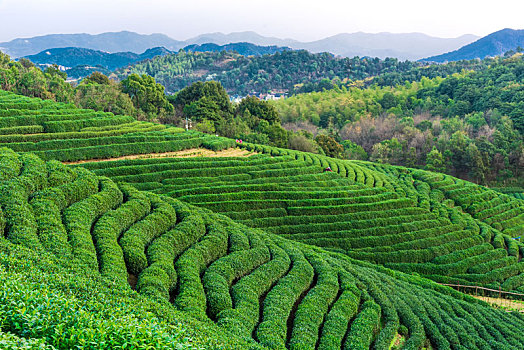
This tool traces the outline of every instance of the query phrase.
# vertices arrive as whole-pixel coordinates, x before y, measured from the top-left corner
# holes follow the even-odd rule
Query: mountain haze
[[[507,28],[488,35],[480,39],[457,50],[436,56],[426,58],[424,61],[439,62],[478,59],[476,58],[482,59],[488,57],[501,55],[510,50],[514,50],[518,47],[524,47],[524,30],[515,30]]]
[[[346,57],[363,56],[378,57],[380,58],[393,57],[403,60],[414,60],[424,56],[430,52],[443,52],[452,47],[458,48],[471,42],[479,37],[472,35],[465,35],[455,38],[439,38],[420,33],[408,33],[404,34],[386,33],[380,33],[374,34],[359,32],[350,34],[340,34],[316,41],[307,43],[300,43],[299,47],[289,46],[293,48],[300,48],[308,50],[312,52],[321,52],[325,51]]]
[[[36,54],[42,51],[54,48],[59,48],[76,47],[104,51],[109,53],[122,52],[128,52],[141,53],[149,49],[157,47],[164,47],[170,50],[177,50],[185,45],[182,42],[172,39],[165,35],[161,34],[157,34],[145,35],[127,31],[109,32],[96,35],[86,34],[53,34],[29,38],[22,38],[13,40],[9,42],[0,43],[0,50],[15,58]]]
[[[383,58],[392,57],[404,60],[414,60],[431,55],[430,51],[435,54],[459,48],[476,40],[479,37],[472,35],[465,35],[455,38],[439,38],[420,33],[368,33],[361,32],[353,33],[342,33],[319,40],[308,42],[302,42],[291,39],[282,39],[271,37],[265,37],[251,31],[226,34],[222,33],[213,33],[205,34],[189,39],[188,42],[201,43],[207,42],[221,45],[229,43],[242,41],[260,45],[272,45],[285,46],[295,49],[305,49],[313,53],[328,52],[345,57],[366,56]]]
[[[219,45],[244,42],[262,46],[277,46],[308,50],[312,52],[329,52],[333,54],[347,57],[360,56],[366,56],[383,58],[390,57],[413,60],[455,50],[476,40],[478,36],[466,35],[456,38],[438,38],[419,33],[396,34],[392,33],[381,33],[373,34],[360,32],[349,34],[345,33],[310,42],[302,42],[291,39],[283,39],[263,36],[251,31],[230,33],[208,33],[183,41],[174,40],[165,35],[159,34],[144,35],[125,31],[114,33],[105,33],[96,35],[84,34],[55,34],[23,39],[16,39],[9,42],[0,43],[0,50],[15,58],[35,54],[51,48],[72,47],[79,47],[105,51],[110,53],[127,51],[139,53],[151,48],[161,46],[173,51],[178,50],[189,45],[211,43]]]
[[[242,32],[234,32],[227,34],[219,32],[203,34],[186,40],[187,44],[195,44],[214,43],[218,45],[223,45],[236,42],[248,42],[256,45],[267,46],[275,45],[278,46],[291,46],[300,44],[299,41],[292,39],[284,39],[273,37],[266,37],[252,31],[244,31]]]

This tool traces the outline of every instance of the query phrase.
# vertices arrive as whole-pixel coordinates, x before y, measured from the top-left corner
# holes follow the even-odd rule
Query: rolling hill
[[[113,53],[77,47],[68,47],[66,48],[58,48],[48,49],[34,55],[30,55],[22,57],[40,66],[46,66],[54,64],[70,69],[80,66],[101,67],[105,70],[112,71],[132,64],[140,61],[144,61],[155,57],[175,53],[163,47],[157,47],[149,49],[140,54],[132,52],[119,52]],[[184,51],[199,52],[209,52],[234,51],[244,56],[259,56],[289,50],[289,48],[273,46],[260,46],[248,43],[233,43],[221,46],[214,44],[207,43],[200,45],[191,45],[184,47]]]
[[[423,61],[436,62],[443,62],[464,60],[481,59],[488,57],[492,57],[501,55],[508,51],[517,49],[519,47],[524,47],[524,30],[515,30],[507,28],[488,35],[460,48],[460,49],[440,55],[430,57],[423,59]]]
[[[38,65],[46,65],[55,64],[69,68],[71,68],[82,65],[93,66],[100,66],[111,71],[142,60],[150,59],[157,56],[163,56],[172,52],[162,47],[158,47],[147,50],[139,55],[132,52],[125,52],[109,53],[101,51],[75,47],[69,47],[67,48],[56,48],[45,50],[35,55],[23,56],[25,58]]]
[[[195,44],[184,47],[184,50],[188,51],[197,52],[211,52],[230,51],[234,51],[244,56],[258,56],[272,54],[280,52],[291,49],[287,47],[281,47],[273,45],[271,46],[262,46],[253,44],[246,42],[235,42],[222,45],[219,45],[212,43]]]
[[[328,53],[313,54],[305,50],[287,50],[270,55],[246,57],[233,52],[187,52],[183,51],[141,62],[132,65],[115,71],[115,78],[124,79],[130,74],[147,74],[153,76],[157,82],[162,84],[169,93],[174,93],[198,81],[214,80],[219,81],[230,94],[244,96],[250,93],[266,93],[271,90],[287,90],[291,91],[297,86],[301,86],[305,84],[318,84],[323,80],[361,80],[387,72],[403,72],[422,64],[417,62],[401,62],[395,59],[388,59],[384,60],[360,58],[345,58],[335,57]]]
[[[33,348],[87,348],[110,349],[132,345],[137,348],[228,349],[389,349],[393,342],[406,349],[523,349],[523,315],[496,309],[475,298],[434,282],[458,282],[520,292],[524,284],[523,245],[513,238],[524,229],[524,206],[519,199],[442,174],[365,162],[340,160],[313,154],[245,143],[239,145],[233,140],[76,108],[72,106],[0,92],[0,227],[0,340],[12,348],[22,343]],[[217,151],[240,147],[248,157],[197,157],[200,148]]]

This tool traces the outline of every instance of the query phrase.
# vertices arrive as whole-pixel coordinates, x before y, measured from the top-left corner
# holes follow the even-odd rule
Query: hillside
[[[64,67],[68,77],[77,78],[82,78],[89,75],[94,71],[98,71],[108,75],[115,70],[142,61],[152,59],[157,56],[163,56],[175,53],[163,47],[157,47],[149,49],[140,54],[132,52],[121,52],[111,53],[97,50],[75,47],[69,47],[65,48],[59,48],[47,49],[37,54],[22,57],[27,59],[43,69],[50,65],[55,64]],[[201,45],[189,45],[184,48],[185,51],[198,52],[210,52],[233,51],[244,56],[259,56],[272,54],[290,49],[285,47],[269,46],[260,46],[248,43],[233,43],[220,46],[215,44],[206,43]]]
[[[444,175],[387,166],[376,166],[372,163],[344,161],[297,152],[243,144],[248,148],[277,157],[252,156],[248,158],[198,159],[145,159],[81,164],[99,175],[134,184],[137,188],[165,195],[224,214],[241,223],[291,239],[343,253],[357,259],[370,261],[407,272],[415,272],[440,282],[475,283],[493,288],[517,289],[524,285],[521,275],[524,265],[520,265],[520,244],[509,237],[519,236],[524,228],[524,206],[514,198]],[[334,172],[322,172],[329,165]],[[463,255],[460,261],[449,261]],[[500,260],[499,265],[491,260]],[[464,192],[472,195],[463,197]],[[486,202],[476,203],[480,199]]]
[[[194,44],[184,47],[184,51],[199,52],[211,52],[230,51],[234,51],[244,56],[257,56],[268,55],[287,50],[291,49],[287,47],[281,47],[273,45],[271,46],[261,46],[246,42],[237,42],[235,43],[230,43],[222,45],[219,45],[212,43]]]
[[[2,171],[2,205],[7,227],[6,236],[0,236],[2,289],[8,293],[1,294],[2,340],[7,345],[23,342],[42,346],[79,347],[95,342],[98,349],[113,348],[131,341],[138,346],[201,348],[258,348],[257,344],[270,349],[311,349],[370,348],[386,349],[400,331],[405,337],[405,345],[417,348],[429,345],[460,343],[469,349],[491,347],[517,349],[524,345],[522,335],[512,329],[524,326],[524,320],[518,315],[495,310],[475,299],[419,278],[393,272],[245,227],[226,218],[169,198],[141,192],[79,168],[72,170],[55,162],[44,163],[36,157],[2,150],[0,154]],[[22,315],[17,312],[22,301],[25,307]],[[103,318],[105,313],[112,314],[108,321]],[[17,202],[5,200],[16,196]],[[71,310],[85,310],[71,315]],[[27,213],[23,218],[15,213]],[[59,220],[61,211],[65,221]]]
[[[0,238],[0,310],[1,340],[12,347],[22,342],[42,347],[116,348],[132,342],[136,347],[230,349],[388,349],[394,340],[406,348],[522,349],[524,344],[522,315],[497,310],[476,299],[420,277],[397,271],[418,272],[431,278],[500,286],[508,290],[520,290],[522,283],[520,243],[509,238],[522,230],[524,206],[517,199],[439,174],[364,162],[342,161],[322,156],[243,143],[242,147],[258,154],[245,158],[160,158],[99,161],[125,155],[161,156],[165,152],[202,146],[216,150],[235,147],[235,141],[161,126],[129,120],[55,103],[0,92],[1,143],[22,153],[0,149],[0,199],[3,234]],[[50,159],[90,161],[70,167]],[[322,172],[329,165],[334,172]],[[385,263],[398,271],[381,267]],[[143,192],[128,183],[150,191]]]
[[[515,30],[507,28],[488,35],[460,48],[460,49],[443,54],[426,58],[422,61],[437,62],[442,62],[477,59],[482,59],[486,57],[493,57],[502,55],[508,51],[515,51],[518,47],[523,48],[524,46],[524,30]]]
[[[71,68],[82,65],[93,66],[100,66],[111,71],[145,59],[150,59],[156,56],[163,56],[172,52],[162,47],[153,48],[147,50],[141,54],[137,54],[132,52],[124,52],[110,53],[96,50],[74,47],[67,48],[56,48],[45,50],[35,55],[31,55],[23,57],[38,65],[45,65],[56,64],[67,68]]]
[[[521,202],[516,199],[452,177],[421,171],[354,161],[344,161],[306,153],[245,144],[241,146],[262,153],[269,153],[275,157],[260,156],[245,158],[196,159],[156,158],[80,164],[100,175],[135,184],[137,188],[171,196],[224,214],[245,224],[290,238],[342,252],[354,257],[379,263],[401,263],[398,269],[429,272],[435,261],[448,261],[441,257],[458,249],[471,248],[478,257],[448,270],[449,266],[434,268],[441,273],[425,272],[440,280],[449,278],[478,279],[472,264],[495,255],[511,266],[506,274],[490,274],[477,283],[514,289],[521,287],[512,276],[520,276],[519,244],[507,238],[520,235],[524,225],[524,209]],[[133,121],[130,117],[113,117],[109,114],[75,109],[70,106],[5,94],[2,103],[5,110],[0,139],[0,144],[19,152],[31,152],[45,159],[71,162],[163,153],[201,147],[217,151],[235,146],[234,140],[171,128],[150,123]],[[422,250],[413,255],[400,255],[396,250],[411,249],[415,246]],[[16,117],[17,108],[24,108],[25,118]],[[502,266],[488,265],[486,273]],[[369,223],[380,218],[380,226]],[[334,172],[322,172],[329,165]],[[36,112],[32,117],[28,109]],[[477,197],[485,202],[477,203]],[[466,198],[461,193],[470,193]]]
[[[510,57],[489,59],[476,62],[472,61],[411,69],[405,73],[397,72],[386,73],[373,79],[381,87],[372,85],[366,88],[358,86],[296,95],[286,99],[272,102],[278,111],[284,127],[297,129],[303,122],[309,131],[317,133],[328,133],[339,137],[338,141],[347,146],[356,145],[362,147],[360,158],[384,163],[414,167],[432,167],[434,155],[442,161],[437,165],[439,171],[480,183],[497,185],[497,182],[514,181],[517,187],[524,179],[523,164],[520,160],[524,151],[524,111],[522,102],[524,57],[521,53]],[[437,76],[441,73],[449,73],[462,67],[470,70],[449,75],[443,78]],[[427,79],[424,75],[438,75],[432,79]],[[417,82],[408,80],[422,76]],[[497,159],[505,159],[503,165]]]
[[[133,73],[151,75],[158,82],[166,87],[166,91],[173,93],[197,81],[215,80],[220,82],[230,94],[244,96],[250,93],[266,93],[271,90],[292,90],[306,84],[319,84],[325,79],[330,88],[334,87],[330,80],[339,81],[358,80],[378,75],[385,72],[406,71],[420,64],[409,62],[401,62],[395,59],[388,59],[384,60],[359,58],[337,58],[328,53],[314,54],[302,50],[298,51],[284,51],[270,55],[247,57],[231,52],[180,52],[138,63],[115,72],[115,76],[121,79]]]

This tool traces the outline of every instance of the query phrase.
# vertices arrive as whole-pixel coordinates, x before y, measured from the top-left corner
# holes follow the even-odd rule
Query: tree
[[[130,97],[126,94],[122,92],[119,85],[111,81],[108,85],[95,83],[91,81],[85,84],[85,79],[76,89],[74,101],[77,106],[81,108],[87,108],[99,111],[110,112],[119,115],[137,115],[136,110]]]
[[[285,148],[288,144],[288,131],[283,128],[278,124],[274,124],[270,125],[268,121],[264,120],[261,120],[257,127],[256,126],[255,131],[259,133],[266,134],[269,138],[270,142],[269,144],[273,146]]]
[[[44,74],[49,75],[47,76],[53,77],[57,76],[63,80],[66,80],[67,76],[68,75],[64,72],[60,71],[58,65],[54,64],[45,69]]]
[[[220,109],[216,102],[207,97],[203,97],[193,102],[184,106],[183,112],[185,116],[196,122],[199,122],[205,120],[216,122],[220,121],[222,118]]]
[[[325,135],[319,135],[314,139],[317,143],[322,149],[327,156],[337,158],[342,158],[344,153],[344,149],[342,145],[337,142],[333,137]]]
[[[314,153],[318,153],[318,144],[316,144],[314,140],[308,138],[304,135],[297,133],[293,134],[289,137],[289,142],[288,147],[291,149],[307,152]]]
[[[205,133],[212,134],[214,134],[216,131],[214,124],[212,121],[205,119],[195,125],[195,130]]]
[[[378,101],[384,110],[387,110],[398,105],[398,101],[399,102],[397,98],[394,94],[390,92],[386,92],[380,100]]]
[[[446,168],[444,158],[441,152],[435,147],[433,147],[432,151],[430,151],[427,155],[426,160],[426,164],[425,169],[430,171],[437,172],[445,172]]]
[[[344,158],[350,159],[361,160],[366,160],[368,159],[368,155],[364,149],[359,145],[355,143],[350,140],[345,140],[341,143],[344,148]]]
[[[105,75],[99,72],[95,71],[91,75],[87,77],[82,80],[82,83],[86,84],[93,83],[103,85],[107,85],[111,84],[109,78]]]
[[[249,111],[250,115],[254,116],[257,118],[262,119],[267,121],[271,124],[280,123],[281,121],[277,111],[273,105],[266,101],[261,101],[256,97],[252,96],[248,96],[242,100],[239,104],[236,109],[236,113],[241,116],[247,111]]]
[[[136,108],[146,114],[150,119],[159,115],[169,114],[174,112],[173,106],[168,102],[164,91],[164,87],[160,84],[156,83],[152,76],[132,74],[121,82],[122,91],[130,96]]]
[[[448,143],[448,148],[450,153],[452,164],[454,168],[458,174],[462,174],[467,173],[468,169],[467,162],[466,150],[470,140],[466,134],[462,131],[456,131],[451,137]]]
[[[197,82],[178,92],[172,100],[172,102],[177,110],[184,114],[184,107],[205,97],[208,101],[212,101],[218,107],[221,117],[228,119],[232,118],[233,114],[233,108],[227,93],[220,83],[213,81],[207,82]]]
[[[391,138],[393,139],[383,141],[374,145],[372,149],[371,160],[381,162],[379,163],[399,164],[402,157],[402,145],[397,138]]]
[[[470,143],[467,148],[467,164],[469,168],[469,174],[476,182],[481,184],[485,182],[485,173],[487,172],[487,168],[485,165],[480,152],[476,145],[474,143]]]

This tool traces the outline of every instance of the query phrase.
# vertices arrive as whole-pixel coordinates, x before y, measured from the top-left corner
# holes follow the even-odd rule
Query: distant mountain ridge
[[[146,50],[142,54],[138,54],[131,52],[127,52],[109,53],[97,50],[73,47],[67,48],[56,48],[43,51],[37,54],[24,57],[36,64],[42,65],[55,64],[70,68],[81,65],[94,66],[101,66],[111,71],[130,64],[157,56],[165,55],[173,52],[163,47],[159,47]]]
[[[291,39],[268,38],[254,32],[226,33],[209,33],[187,40],[197,42],[206,41],[221,44],[238,40],[242,37],[248,42],[260,45],[274,45],[285,46],[295,49],[304,49],[313,53],[326,52],[345,57],[364,56],[384,58],[392,57],[404,60],[415,60],[427,56],[426,52],[442,53],[452,47],[457,49],[480,38],[473,35],[465,35],[455,38],[439,38],[420,33],[366,33],[362,32],[352,33],[342,33],[319,40],[308,42],[302,42]]]
[[[259,56],[267,54],[273,54],[277,52],[281,52],[287,50],[292,50],[288,47],[282,47],[274,45],[268,46],[264,46],[256,45],[251,43],[243,42],[233,43],[222,45],[220,45],[213,43],[195,44],[184,47],[184,51],[201,52],[210,52],[231,51],[235,51],[242,55],[247,56]]]
[[[189,44],[196,44],[198,45],[206,43],[214,43],[218,45],[223,45],[236,42],[246,42],[262,46],[287,46],[291,47],[302,43],[293,39],[284,39],[273,37],[269,37],[263,36],[253,31],[244,31],[242,32],[234,32],[227,34],[219,32],[202,34],[185,41]]]
[[[96,35],[84,34],[57,34],[40,36],[32,38],[16,39],[9,42],[0,43],[0,50],[5,52],[14,58],[35,54],[51,48],[78,47],[104,51],[112,53],[119,52],[130,52],[139,53],[154,47],[164,47],[169,50],[176,51],[189,45],[201,45],[207,43],[221,45],[244,42],[262,46],[275,46],[288,47],[292,49],[305,49],[312,52],[329,52],[333,54],[347,57],[360,56],[367,56],[383,58],[388,57],[393,57],[403,60],[415,60],[455,50],[476,40],[478,37],[471,35],[464,35],[457,38],[438,38],[419,33],[408,33],[404,34],[386,33],[371,34],[362,32],[349,34],[345,33],[310,42],[302,42],[291,39],[284,39],[263,36],[251,31],[228,33],[208,33],[183,41],[175,40],[163,34],[145,35],[124,31]]]
[[[125,52],[141,53],[149,49],[157,47],[164,47],[170,50],[177,50],[185,45],[183,42],[175,40],[163,34],[157,34],[145,35],[127,31],[111,32],[94,35],[88,34],[55,34],[26,38],[16,39],[9,42],[0,43],[0,50],[15,58],[36,54],[42,51],[54,48],[78,47],[83,48],[102,51],[110,53]]]
[[[316,41],[304,44],[301,48],[305,49],[312,52],[333,51],[335,54],[346,57],[363,56],[378,57],[382,59],[389,57],[394,57],[403,60],[415,60],[419,57],[423,57],[426,52],[444,52],[450,47],[454,47],[458,48],[479,38],[472,35],[465,35],[455,38],[448,39],[433,37],[425,34],[417,33],[396,34],[390,33],[380,33],[374,34],[359,32],[351,34],[340,34]]]
[[[67,68],[78,68],[82,65],[82,70],[74,69],[74,77],[81,77],[84,73],[89,74],[93,70],[87,67],[94,67],[106,73],[148,59],[173,53],[174,51],[169,50],[164,47],[158,47],[147,50],[140,54],[132,52],[124,52],[110,53],[98,50],[75,47],[68,47],[66,48],[56,48],[45,50],[35,55],[29,55],[23,57],[38,65],[43,66],[54,64]],[[200,45],[194,45],[186,46],[183,50],[197,52],[208,52],[233,51],[245,56],[257,56],[290,50],[288,47],[268,46],[260,46],[245,42],[243,43],[233,43],[219,46],[211,43],[207,43]]]
[[[501,55],[510,50],[514,50],[518,47],[524,47],[524,30],[515,30],[506,28],[483,37],[474,42],[464,46],[457,50],[443,54],[426,58],[422,61],[438,62],[455,61],[461,60],[482,59],[488,57]]]

